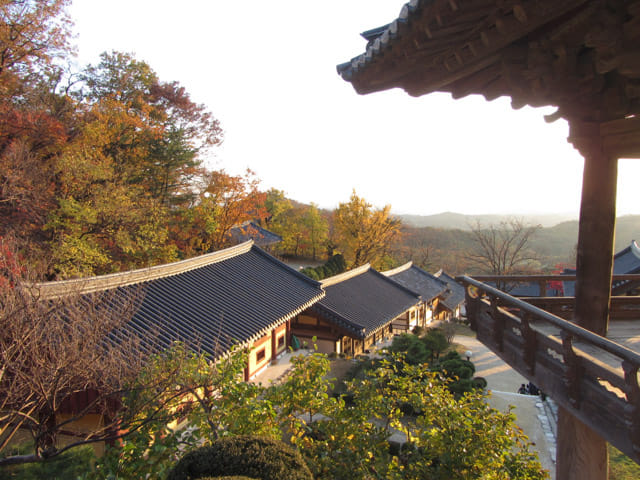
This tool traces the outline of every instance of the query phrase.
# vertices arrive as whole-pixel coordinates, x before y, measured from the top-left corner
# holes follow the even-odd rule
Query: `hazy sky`
[[[446,211],[465,213],[562,213],[579,211],[583,159],[566,140],[569,128],[564,120],[547,125],[542,116],[554,109],[511,109],[508,97],[491,102],[475,96],[455,101],[447,94],[434,94],[415,99],[398,90],[360,96],[336,72],[335,66],[365,51],[365,42],[358,33],[396,19],[403,4],[402,0],[327,0],[320,2],[245,0],[109,0],[74,0],[70,13],[75,20],[80,64],[97,63],[99,52],[114,50],[129,52],[149,63],[163,81],[180,81],[195,101],[206,104],[225,129],[225,141],[209,161],[212,168],[224,168],[235,175],[250,166],[262,181],[262,188],[278,187],[292,198],[330,208],[348,199],[352,189],[378,207],[390,203],[395,213],[431,214]],[[620,161],[618,214],[640,213],[637,184],[640,172],[640,160]]]

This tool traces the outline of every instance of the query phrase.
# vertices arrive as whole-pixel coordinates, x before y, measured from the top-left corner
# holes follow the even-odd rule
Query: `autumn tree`
[[[358,197],[354,189],[349,202],[340,204],[333,214],[333,219],[337,246],[344,254],[348,262],[353,268],[370,262],[374,267],[388,254],[391,247],[399,240],[401,221],[390,216],[390,204],[381,209],[374,209],[365,199]]]
[[[6,0],[0,2],[0,218],[0,235],[13,235],[18,237],[33,261],[41,257],[46,249],[47,235],[42,230],[49,212],[55,205],[55,160],[69,136],[73,102],[55,90],[60,81],[61,69],[59,65],[71,52],[69,45],[70,22],[64,8],[71,2],[67,0]]]
[[[217,249],[227,246],[231,238],[230,231],[233,226],[252,219],[263,219],[266,215],[264,204],[266,195],[259,190],[259,181],[251,170],[247,169],[243,175],[231,175],[222,170],[206,172],[203,177],[203,187],[200,202],[202,208],[211,211],[216,222],[209,240],[212,249]]]
[[[279,223],[285,213],[293,208],[291,201],[286,197],[284,191],[272,188],[266,192],[265,201],[265,207],[267,214],[264,220],[267,227],[275,232],[279,227]]]
[[[53,64],[56,59],[66,58],[71,51],[69,40],[71,23],[65,9],[70,4],[70,0],[0,0],[0,102],[16,100],[18,95],[23,94],[26,88],[36,82],[44,70]]]
[[[184,89],[176,82],[161,82],[150,66],[128,54],[113,52],[102,54],[100,63],[87,67],[73,93],[78,102],[79,118],[74,138],[66,144],[56,162],[57,206],[50,214],[45,230],[50,235],[54,266],[50,276],[69,277],[104,273],[168,262],[177,258],[180,241],[172,236],[177,230],[190,231],[192,224],[184,226],[185,221],[196,218],[184,212],[197,204],[198,192],[197,183],[206,171],[201,167],[202,155],[219,142],[222,134],[218,121],[201,105],[194,103]],[[181,229],[173,228],[176,222],[180,224]]]
[[[538,257],[530,248],[530,241],[541,227],[540,225],[527,225],[521,220],[514,218],[495,224],[484,226],[478,221],[470,228],[476,244],[476,250],[468,256],[483,273],[500,276],[505,275],[527,274],[536,269]],[[506,284],[500,283],[499,288],[509,288]]]
[[[312,260],[316,260],[318,258],[319,252],[323,251],[323,247],[324,247],[328,237],[328,227],[326,219],[323,216],[315,203],[311,203],[304,213],[303,221],[308,233],[309,243],[309,247],[311,251],[311,256]]]
[[[174,204],[189,201],[190,187],[194,176],[200,173],[201,154],[222,141],[222,131],[219,123],[203,105],[194,103],[184,88],[177,82],[162,82],[147,63],[137,60],[131,55],[119,52],[102,53],[101,60],[97,65],[88,67],[82,76],[85,87],[82,91],[82,97],[94,105],[103,105],[107,112],[119,111],[137,120],[138,126],[132,130],[132,125],[123,124],[118,136],[109,145],[109,152],[121,171],[128,174],[127,182],[142,183],[153,197],[159,199],[162,204]]]
[[[135,301],[113,301],[112,295],[97,295],[82,298],[76,295],[70,295],[63,298],[44,298],[37,286],[27,281],[29,273],[21,264],[12,242],[0,238],[0,338],[0,453],[5,450],[19,430],[31,433],[34,450],[25,456],[11,456],[0,459],[0,465],[38,461],[59,454],[57,437],[74,420],[96,413],[112,416],[114,403],[119,402],[123,387],[138,376],[142,360],[134,336],[115,342],[105,341],[110,333],[124,325],[131,316]],[[92,401],[65,417],[72,396],[96,392]],[[96,424],[83,443],[93,441],[92,436],[103,438],[113,434],[114,424]]]

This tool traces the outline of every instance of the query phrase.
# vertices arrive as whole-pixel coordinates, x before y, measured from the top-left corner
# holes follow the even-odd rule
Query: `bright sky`
[[[569,128],[564,120],[547,125],[542,116],[554,109],[511,109],[508,97],[489,102],[476,96],[454,101],[447,93],[414,98],[399,90],[360,96],[336,72],[336,65],[364,52],[366,42],[358,33],[388,23],[399,15],[403,0],[326,0],[320,3],[286,0],[112,0],[105,2],[74,0],[70,12],[75,21],[80,64],[97,63],[100,52],[114,50],[133,53],[152,67],[164,81],[178,80],[198,103],[204,103],[222,123],[226,138],[209,165],[238,175],[248,167],[256,172],[264,189],[273,187],[283,190],[290,198],[332,209],[349,198],[352,189],[376,206],[391,204],[394,212],[426,215],[448,211],[471,214],[494,213],[557,213],[578,212],[583,159],[566,140]],[[637,184],[640,172],[640,160],[621,160],[619,173],[618,214],[640,213]]]

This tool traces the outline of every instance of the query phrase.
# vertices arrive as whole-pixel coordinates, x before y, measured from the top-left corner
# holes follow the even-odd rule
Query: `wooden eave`
[[[604,122],[623,119],[640,113],[640,0],[507,0],[498,2],[482,0],[459,1],[431,0],[412,0],[382,35],[370,42],[365,53],[338,67],[339,73],[361,94],[399,87],[411,95],[418,96],[436,91],[449,92],[456,98],[478,93],[490,100],[503,95],[512,97],[514,107],[554,105],[560,109],[551,119],[561,117],[592,122]]]

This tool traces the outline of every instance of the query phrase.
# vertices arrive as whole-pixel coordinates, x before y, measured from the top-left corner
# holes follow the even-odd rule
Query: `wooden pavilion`
[[[571,324],[472,279],[464,279],[472,287],[467,306],[480,338],[532,380],[541,381],[559,404],[557,479],[607,479],[607,440],[639,462],[640,458],[640,389],[638,385],[639,355],[607,339],[611,298],[617,171],[618,158],[640,158],[640,1],[628,0],[410,0],[391,24],[363,33],[368,42],[365,53],[338,67],[338,73],[362,94],[398,87],[416,97],[436,91],[451,93],[454,99],[477,93],[490,100],[505,95],[512,97],[512,107],[554,105],[558,110],[547,118],[548,122],[564,117],[570,124],[569,140],[585,157],[577,257],[576,289]],[[615,358],[615,372],[599,359],[589,355],[578,343],[586,343]],[[536,328],[534,320],[544,320],[554,326],[551,332]],[[599,389],[605,383],[614,384],[608,395]]]

